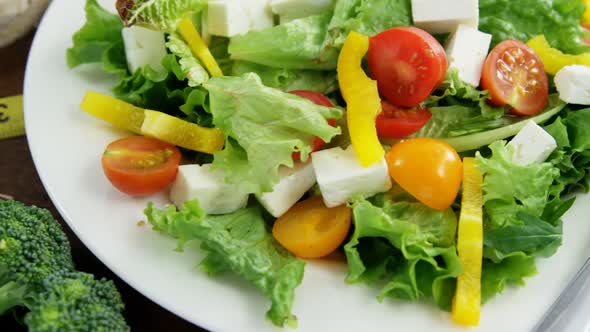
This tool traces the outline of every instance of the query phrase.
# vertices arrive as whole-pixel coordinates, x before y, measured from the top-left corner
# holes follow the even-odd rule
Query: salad
[[[291,309],[308,259],[320,259],[342,251],[348,268],[345,282],[380,287],[379,302],[389,297],[412,301],[425,300],[448,312],[458,325],[478,325],[481,305],[504,290],[506,285],[524,285],[526,277],[536,274],[535,258],[552,256],[562,243],[562,217],[574,203],[574,193],[590,191],[590,47],[589,43],[590,11],[581,0],[459,0],[251,0],[238,2],[215,0],[117,0],[115,16],[92,0],[85,1],[87,22],[75,35],[66,55],[69,67],[101,62],[103,70],[119,78],[110,95],[89,91],[80,104],[83,111],[135,134],[108,144],[102,157],[103,172],[116,189],[133,196],[146,196],[169,189],[171,204],[161,209],[149,203],[144,212],[154,230],[178,239],[178,249],[196,239],[207,256],[199,265],[206,274],[234,273],[253,283],[271,302],[267,320],[278,326],[296,326],[297,320]]]

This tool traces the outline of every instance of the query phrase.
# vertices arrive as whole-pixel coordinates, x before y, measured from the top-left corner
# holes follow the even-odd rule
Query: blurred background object
[[[47,7],[50,0],[0,0],[0,47],[6,46],[27,33],[37,24],[40,18]]]

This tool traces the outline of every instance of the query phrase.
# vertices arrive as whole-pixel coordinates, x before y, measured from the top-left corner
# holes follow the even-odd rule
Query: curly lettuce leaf
[[[100,6],[96,0],[87,0],[85,6],[86,22],[82,28],[73,35],[73,46],[66,51],[66,59],[69,67],[73,68],[83,64],[96,63],[102,63],[105,72],[121,75],[127,74],[127,65],[123,41],[121,32],[124,27],[117,15],[112,14]]]
[[[168,39],[166,46],[170,52],[179,58],[178,62],[182,71],[188,80],[188,85],[191,87],[196,87],[201,85],[210,78],[209,74],[198,59],[194,56],[192,50],[180,36],[175,33],[168,34]]]
[[[484,258],[482,284],[482,299],[485,301],[503,290],[506,284],[523,285],[525,278],[536,273],[535,257],[545,257],[553,255],[562,243],[562,223],[560,218],[571,205],[574,200],[561,201],[561,192],[554,186],[560,175],[559,169],[549,162],[529,164],[525,166],[514,164],[512,161],[514,150],[502,140],[489,145],[492,154],[488,159],[477,153],[477,165],[484,175],[483,187],[484,195]]]
[[[484,175],[483,187],[484,193],[484,209],[488,218],[486,222],[487,229],[493,229],[521,223],[522,219],[517,215],[522,212],[536,217],[540,217],[549,199],[550,189],[553,183],[560,175],[559,170],[550,163],[534,163],[524,166],[512,162],[514,149],[503,141],[491,143],[490,148],[493,154],[489,159],[477,154],[477,165]]]
[[[138,25],[161,31],[172,32],[176,30],[179,21],[183,18],[190,15],[198,13],[207,7],[207,0],[117,0],[117,9],[126,26]]]
[[[225,170],[227,182],[239,185],[251,193],[271,192],[273,186],[278,180],[278,170],[281,165],[293,167],[292,153],[298,150],[301,154],[301,160],[306,161],[311,151],[310,143],[315,135],[328,143],[334,137],[340,134],[340,129],[329,125],[325,119],[340,118],[343,113],[338,109],[319,106],[303,98],[264,86],[256,74],[250,73],[240,77],[220,77],[211,79],[203,85],[209,91],[210,107],[215,127],[223,130],[226,136],[226,145],[223,151],[215,153],[213,167]]]
[[[182,250],[186,242],[194,240],[202,241],[201,249],[209,253],[201,264],[203,271],[213,275],[230,270],[251,282],[271,299],[271,306],[266,317],[278,326],[296,326],[296,317],[291,313],[295,289],[302,281],[305,263],[293,256],[276,242],[268,230],[260,208],[248,208],[239,210],[231,214],[215,216],[206,215],[196,201],[188,201],[180,211],[170,204],[163,210],[156,209],[151,202],[145,210],[145,214],[155,230],[178,239],[179,243],[178,249]]]
[[[544,34],[551,45],[567,53],[577,54],[590,51],[590,46],[584,44],[580,41],[588,34],[582,27],[579,22],[585,8],[584,2],[577,0],[521,0],[517,1],[507,0],[479,0],[480,20],[479,29],[493,35],[492,47],[504,40],[515,39],[525,42],[538,35]]]
[[[348,263],[348,272],[347,281],[351,283],[360,282],[376,283],[378,280],[387,282],[379,295],[380,300],[389,297],[416,300],[423,298],[433,298],[439,307],[449,311],[455,285],[455,279],[463,270],[461,262],[456,252],[455,243],[457,224],[456,214],[450,209],[443,211],[433,210],[420,203],[414,202],[394,202],[386,196],[381,201],[375,200],[375,204],[367,200],[358,200],[353,203],[353,217],[355,228],[350,240],[344,247]]]
[[[295,90],[309,90],[318,92],[324,94],[328,94],[338,89],[337,73],[334,71],[299,70],[270,67],[250,62],[242,61],[234,61],[231,72],[233,76],[241,76],[244,74],[252,72],[257,74],[261,79],[264,85],[282,90],[287,92]]]

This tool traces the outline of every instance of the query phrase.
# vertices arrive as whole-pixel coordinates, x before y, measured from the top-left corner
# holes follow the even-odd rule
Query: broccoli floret
[[[43,280],[51,274],[73,271],[74,267],[69,243],[61,227],[47,210],[35,207],[30,207],[12,200],[4,201],[0,200],[0,315],[13,307],[21,305],[27,305],[26,300],[28,294],[38,290]]]
[[[121,297],[112,281],[104,279],[96,280],[93,275],[80,272],[71,272],[60,275],[51,275],[42,282],[44,291],[33,295],[30,307],[30,311],[25,317],[25,323],[31,332],[70,331],[116,332],[129,330],[122,314],[124,307]]]

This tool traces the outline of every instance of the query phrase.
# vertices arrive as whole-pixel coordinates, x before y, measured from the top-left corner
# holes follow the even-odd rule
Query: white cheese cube
[[[273,192],[264,193],[257,197],[259,201],[267,210],[270,214],[277,218],[286,212],[301,199],[306,192],[316,183],[315,173],[311,162],[304,163],[298,163],[292,168],[282,166],[279,170],[280,181],[273,187]]]
[[[481,32],[474,28],[461,24],[454,31],[447,44],[446,52],[449,63],[449,67],[457,69],[459,78],[465,82],[474,86],[479,86],[481,77],[482,69],[488,53],[492,38],[491,34]]]
[[[233,212],[247,205],[248,198],[248,194],[235,185],[227,184],[224,177],[224,172],[220,170],[212,170],[210,164],[201,166],[199,165],[184,165],[179,167],[178,174],[171,188],[171,200],[177,207],[181,208],[184,204],[187,201],[196,199],[207,214],[224,214]]]
[[[283,17],[289,18],[290,20],[310,16],[322,14],[330,10],[333,6],[333,0],[270,0],[270,6],[273,12],[281,17],[281,22],[283,22]]]
[[[269,5],[269,0],[246,0],[242,1],[234,0],[213,0],[208,2],[208,18],[207,16],[209,34],[228,37],[249,32],[251,30],[260,30],[274,26],[274,16]]]
[[[383,159],[366,168],[361,165],[351,145],[348,149],[344,150],[339,147],[312,153],[312,161],[318,183],[325,203],[327,207],[335,207],[343,204],[356,195],[368,197],[378,193],[388,191],[392,185],[386,161]]]
[[[416,26],[433,34],[445,33],[453,31],[460,23],[477,29],[479,24],[479,4],[478,0],[412,0],[412,10],[413,20]]]
[[[571,65],[563,68],[555,75],[555,84],[558,91],[560,99],[568,103],[583,105],[590,105],[590,67],[582,65]]]
[[[509,145],[514,148],[513,162],[516,164],[525,166],[534,163],[540,163],[545,161],[553,151],[557,148],[557,144],[554,138],[541,127],[533,121],[531,119],[510,142]]]
[[[123,28],[122,33],[127,61],[130,72],[133,73],[138,69],[148,65],[154,70],[160,72],[164,70],[161,61],[167,54],[165,37],[163,32],[156,31],[137,26]]]

